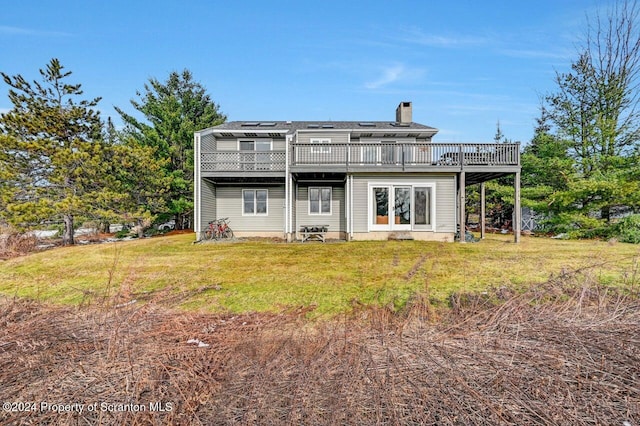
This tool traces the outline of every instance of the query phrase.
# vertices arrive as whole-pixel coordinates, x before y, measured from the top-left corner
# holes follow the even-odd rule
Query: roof
[[[321,131],[344,130],[361,133],[385,131],[399,133],[416,133],[434,135],[439,129],[414,122],[404,123],[385,121],[259,121],[255,120],[253,121],[231,121],[206,129],[200,131],[199,133],[241,133],[248,132],[271,133],[289,134],[302,131]]]

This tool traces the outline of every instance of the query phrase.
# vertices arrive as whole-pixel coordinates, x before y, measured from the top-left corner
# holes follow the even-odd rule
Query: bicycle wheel
[[[210,240],[212,239],[214,235],[213,236],[213,231],[210,229],[206,229],[204,233],[204,240]]]
[[[223,238],[227,238],[230,239],[234,237],[234,235],[232,229],[227,227],[224,231],[223,234]]]

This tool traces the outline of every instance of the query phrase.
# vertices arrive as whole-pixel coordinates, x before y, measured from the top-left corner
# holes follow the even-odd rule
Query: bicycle
[[[229,218],[223,218],[209,222],[209,227],[205,230],[204,235],[204,240],[210,240],[229,239],[234,237],[233,231],[229,226]]]

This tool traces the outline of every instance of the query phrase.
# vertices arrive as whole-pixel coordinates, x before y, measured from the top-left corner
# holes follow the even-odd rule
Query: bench
[[[328,230],[329,225],[301,225],[300,230],[302,237],[302,242],[309,241],[307,240],[314,239],[320,241],[325,242],[325,237]]]

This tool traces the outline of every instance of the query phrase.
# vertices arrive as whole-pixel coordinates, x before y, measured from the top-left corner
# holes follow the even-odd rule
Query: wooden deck
[[[287,160],[291,172],[296,173],[330,172],[343,173],[354,171],[369,172],[457,172],[464,170],[469,172],[502,174],[518,172],[520,168],[520,144],[460,143],[357,143],[329,143],[323,144],[291,143],[288,156],[286,151],[251,152],[241,151],[209,151],[200,153],[200,166],[203,176],[249,176],[253,175],[274,176],[284,176],[287,169]]]

